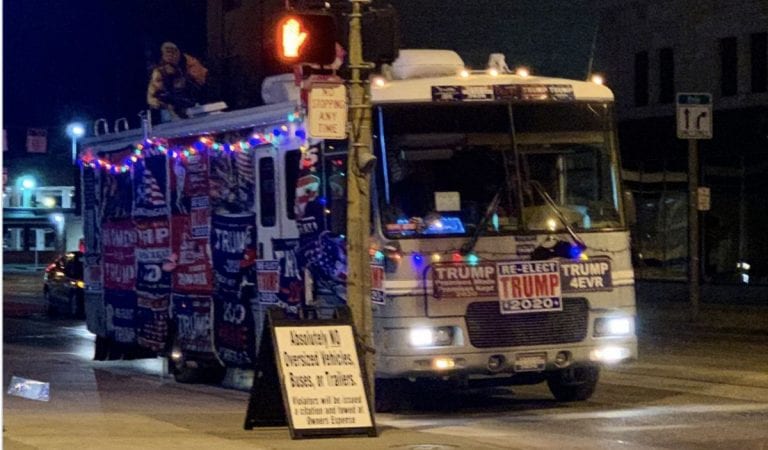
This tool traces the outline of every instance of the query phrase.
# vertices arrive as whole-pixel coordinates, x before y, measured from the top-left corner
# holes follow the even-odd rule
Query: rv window
[[[301,156],[300,150],[292,150],[285,153],[284,167],[285,173],[286,207],[286,212],[289,219],[295,220],[295,203],[296,185],[299,173],[299,167]]]
[[[259,160],[259,195],[260,217],[261,225],[265,227],[271,227],[276,225],[276,208],[275,185],[275,176],[274,159],[271,157],[266,157]]]
[[[347,202],[347,181],[346,177],[347,163],[347,158],[345,154],[336,154],[326,156],[324,166],[324,196],[326,203],[326,207],[329,212],[327,225],[329,230],[335,235],[346,234]]]

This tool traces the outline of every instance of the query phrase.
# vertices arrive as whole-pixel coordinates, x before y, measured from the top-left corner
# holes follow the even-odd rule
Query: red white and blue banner
[[[251,299],[254,294],[253,289],[246,289],[243,282],[245,277],[251,269],[252,264],[248,255],[255,255],[256,232],[255,214],[251,213],[214,215],[212,221],[210,244],[211,248],[214,278],[213,303],[216,350],[220,358],[231,366],[244,367],[251,367],[255,341],[254,328],[255,323],[252,312]]]

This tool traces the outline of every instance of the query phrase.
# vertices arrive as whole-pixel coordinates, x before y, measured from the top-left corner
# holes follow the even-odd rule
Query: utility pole
[[[699,173],[698,142],[696,139],[688,139],[688,163],[689,194],[688,199],[689,205],[689,294],[691,305],[691,315],[694,322],[698,321],[700,305],[700,248],[698,198]]]
[[[698,321],[700,309],[700,276],[701,272],[700,261],[699,199],[699,162],[698,139],[712,139],[712,118],[713,114],[712,97],[711,93],[677,93],[676,110],[677,138],[688,140],[688,242],[689,256],[688,272],[689,284],[689,294],[691,306],[691,321]]]
[[[370,299],[371,282],[369,254],[370,216],[370,173],[375,161],[372,151],[371,116],[371,105],[368,81],[362,79],[362,71],[373,67],[363,61],[361,21],[363,4],[368,4],[371,0],[350,0],[352,7],[349,24],[349,58],[350,78],[349,82],[350,102],[349,110],[350,124],[347,188],[347,256],[348,260],[347,287],[347,301],[350,308],[354,325],[360,338],[364,353],[364,361],[370,389],[369,405],[374,406],[374,364],[372,322],[372,311]]]

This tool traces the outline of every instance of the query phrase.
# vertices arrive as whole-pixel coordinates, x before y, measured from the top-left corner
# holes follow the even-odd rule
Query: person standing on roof
[[[181,52],[173,42],[164,42],[161,47],[161,59],[151,72],[150,80],[147,90],[147,103],[151,109],[159,110],[164,122],[169,119],[187,118],[186,109],[197,104],[201,90],[206,81],[208,70],[195,58],[190,55]]]

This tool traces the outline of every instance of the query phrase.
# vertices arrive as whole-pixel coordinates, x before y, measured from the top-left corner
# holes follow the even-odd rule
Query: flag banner
[[[216,351],[220,359],[230,366],[245,368],[252,368],[255,342],[254,320],[249,301],[244,301],[239,292],[215,291],[213,295],[214,323]]]
[[[85,241],[85,252],[92,254],[101,254],[101,222],[98,216],[100,212],[99,199],[97,187],[99,180],[100,172],[88,166],[82,168],[82,193],[83,203],[82,207],[83,221],[83,229]]]
[[[136,286],[136,267],[135,248],[137,241],[136,229],[130,220],[109,222],[103,224],[103,245],[104,285],[105,289],[134,290]]]
[[[283,309],[289,314],[294,316],[298,315],[299,309],[304,302],[304,290],[303,271],[299,266],[296,253],[299,247],[299,239],[275,239],[273,242],[273,253],[272,258],[278,262],[279,272],[279,290],[277,294],[277,300],[276,304]],[[259,291],[259,299],[266,303],[273,298],[269,293],[263,297]],[[259,273],[257,267],[257,277]]]
[[[101,183],[101,193],[100,198],[101,218],[102,222],[113,220],[127,219],[131,218],[133,198],[132,193],[133,191],[130,171],[124,172],[119,172],[111,170],[101,172],[97,178]],[[109,159],[111,164],[118,164],[122,162],[124,158],[130,155],[130,150],[119,152],[100,157]]]
[[[192,220],[191,216],[178,215],[172,217],[172,250],[170,260],[172,275],[172,289],[174,293],[203,294],[211,294],[213,289],[212,267],[207,235],[204,239],[196,238],[192,232]]]
[[[130,291],[105,289],[106,314],[107,336],[120,344],[132,344],[136,343],[136,325],[135,321],[136,305],[136,291]]]
[[[346,292],[347,260],[344,239],[333,237],[327,229],[325,198],[321,196],[321,179],[319,175],[319,148],[312,147],[302,154],[295,190],[295,209],[300,245],[296,253],[300,270],[308,270],[312,275],[317,295],[316,300],[323,306],[343,305],[346,301]]]
[[[163,218],[143,219],[134,221],[137,237],[137,241],[135,249],[137,268],[137,274],[136,289],[144,291],[169,293],[171,285],[171,273],[173,266],[171,262],[170,229],[168,220]]]
[[[237,152],[229,152],[225,152],[210,154],[210,195],[211,209],[217,214],[252,212],[254,208],[255,174],[254,163],[253,153]]]
[[[213,351],[212,344],[211,328],[212,322],[211,318],[212,312],[211,307],[213,299],[209,296],[179,294],[173,293],[172,298],[172,317],[175,322],[178,342],[182,350],[187,351],[208,353]]]
[[[27,130],[26,147],[28,153],[47,153],[47,130],[38,128],[31,128]]]
[[[210,186],[208,175],[209,167],[208,152],[202,152],[183,157],[175,158],[171,161],[170,188],[172,215],[182,215],[191,214],[195,208],[208,210],[208,203],[201,204],[200,198],[208,198]]]
[[[164,216],[153,219],[135,219],[134,224],[137,234],[137,241],[135,249],[137,273],[136,284],[137,305],[135,320],[138,345],[157,351],[164,349],[167,336],[168,311],[170,300],[171,276],[172,267],[169,263],[171,259],[170,231],[169,222]]]
[[[168,161],[164,154],[148,156],[134,165],[133,174],[134,201],[133,210],[133,217],[149,217],[168,216],[170,211],[167,199],[167,171]]]
[[[137,342],[143,347],[148,348],[154,351],[160,351],[165,348],[168,335],[168,314],[170,298],[170,293],[154,293],[143,291],[137,291],[137,304],[135,320],[136,324]]]
[[[216,349],[220,358],[229,364],[240,367],[250,367],[255,344],[253,315],[251,308],[251,300],[255,295],[252,277],[246,278],[246,274],[250,274],[255,260],[255,214],[243,214],[214,215],[212,219],[212,230],[210,242],[212,254],[214,281],[213,302]]]

